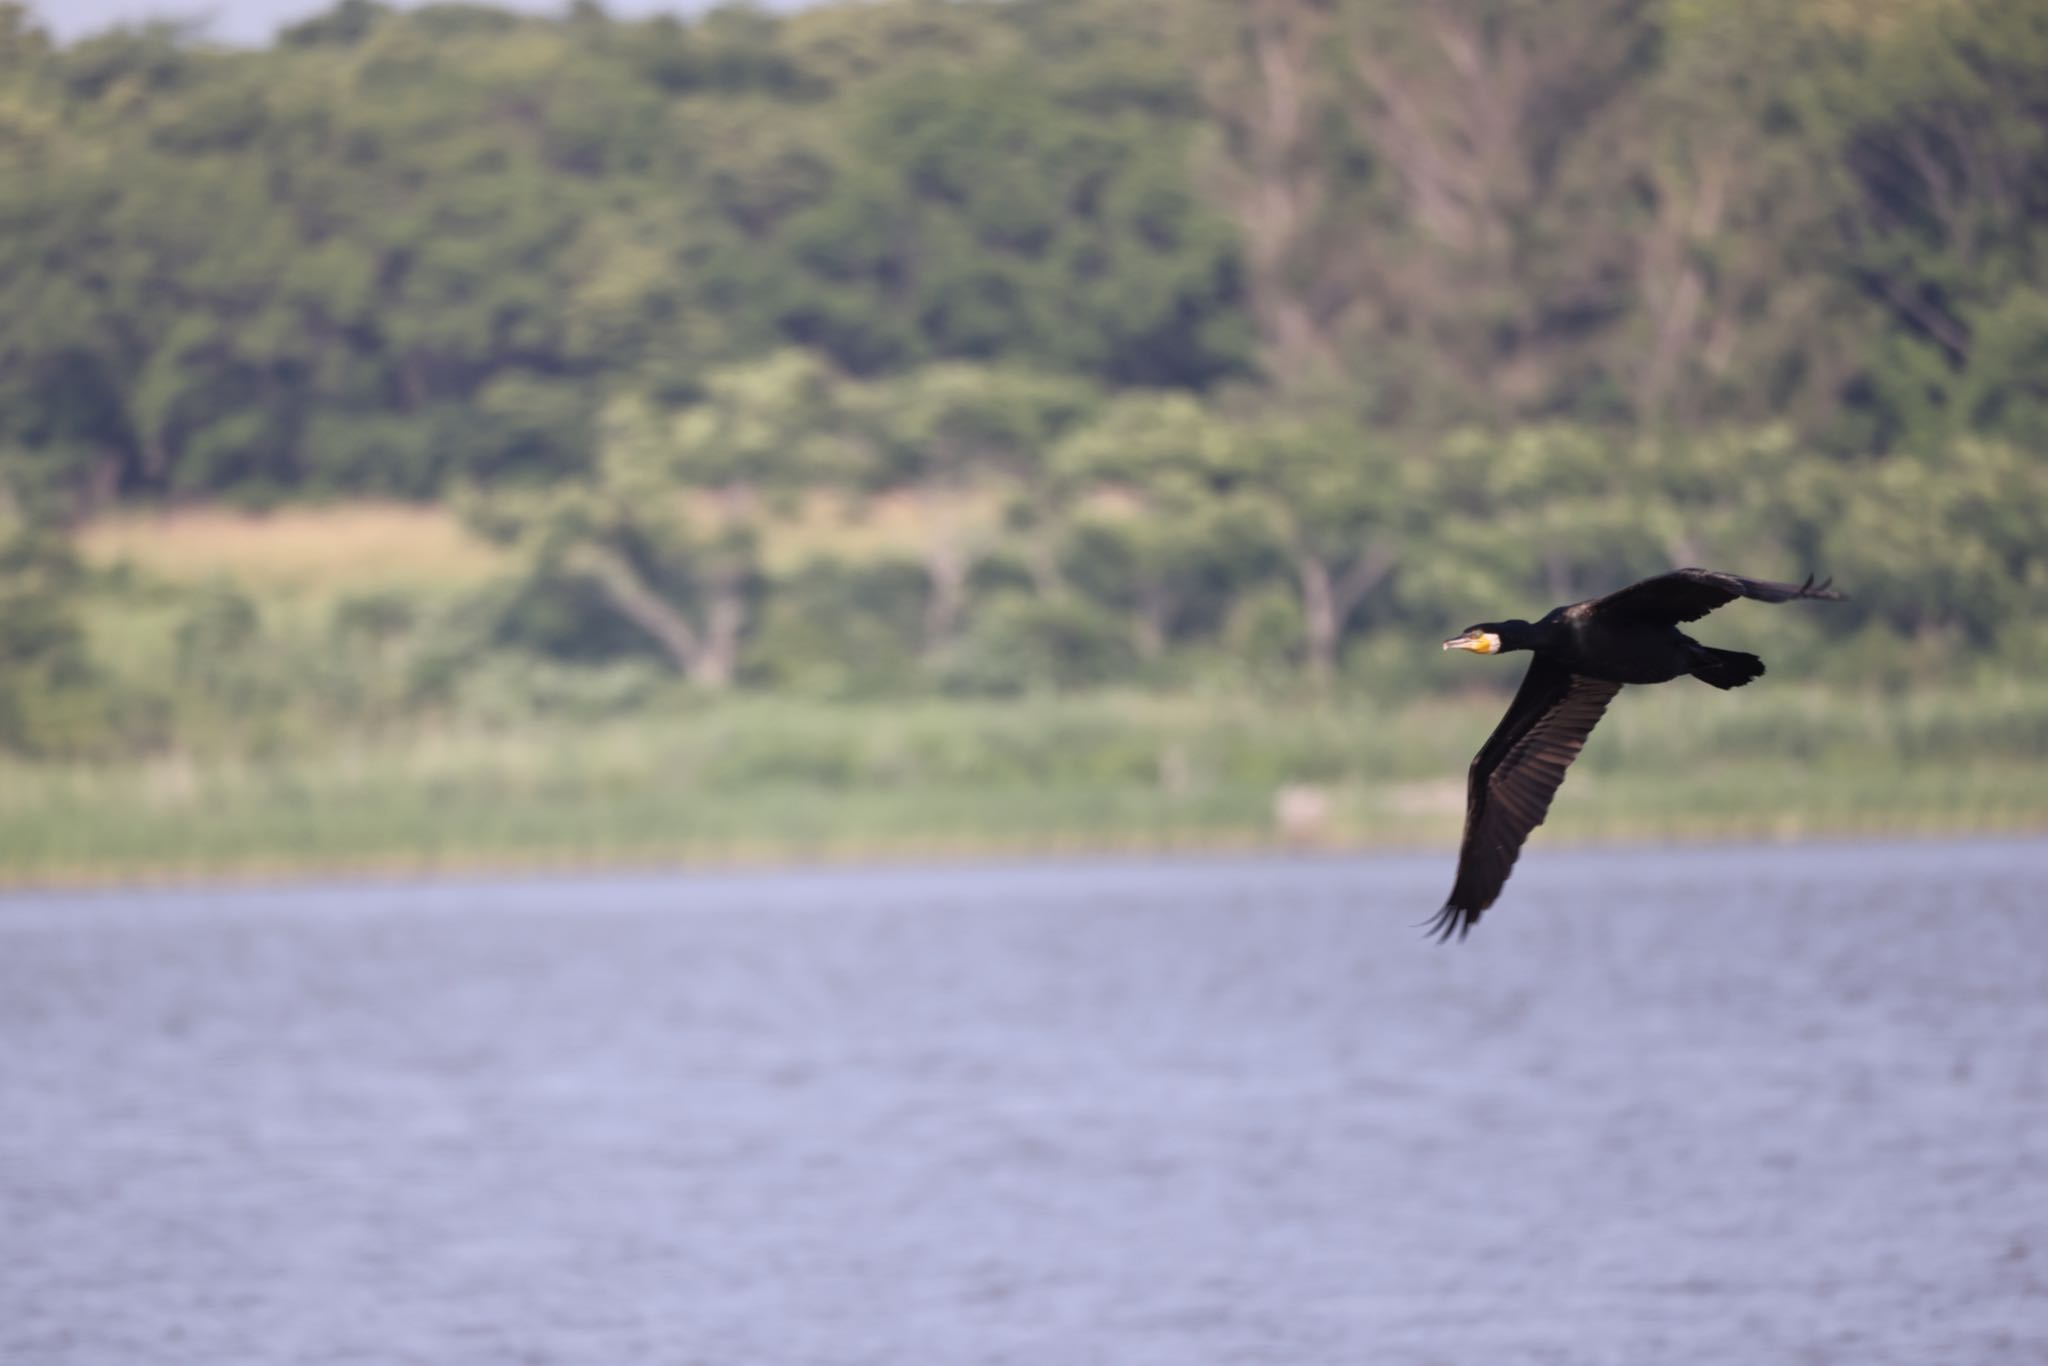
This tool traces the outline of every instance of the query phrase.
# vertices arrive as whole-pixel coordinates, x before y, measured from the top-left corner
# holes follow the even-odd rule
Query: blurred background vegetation
[[[2048,817],[2048,151],[2048,7],[2037,0],[902,0],[624,21],[585,1],[542,19],[475,5],[341,2],[254,50],[213,48],[169,23],[54,44],[24,5],[0,0],[0,876],[1232,842],[1439,839],[1456,831],[1463,768],[1519,671],[1441,658],[1435,642],[1473,619],[1529,614],[1682,563],[1782,578],[1829,572],[1855,596],[1840,607],[1728,613],[1703,634],[1771,660],[1764,686],[1728,700],[1667,689],[1616,709],[1558,817],[1579,832],[1668,835],[2038,826]]]

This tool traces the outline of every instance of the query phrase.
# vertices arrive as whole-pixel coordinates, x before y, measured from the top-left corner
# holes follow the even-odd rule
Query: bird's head
[[[1533,628],[1530,623],[1520,620],[1481,623],[1468,627],[1458,635],[1443,642],[1443,650],[1463,650],[1481,654],[1493,654],[1529,648]]]

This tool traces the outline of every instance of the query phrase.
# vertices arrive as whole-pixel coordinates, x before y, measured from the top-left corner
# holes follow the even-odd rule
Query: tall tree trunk
[[[953,639],[965,609],[969,560],[965,545],[949,530],[943,530],[928,543],[925,560],[928,592],[923,618],[923,641],[926,655],[934,654]]]
[[[1697,258],[1721,232],[1734,167],[1728,154],[1716,154],[1691,169],[1690,184],[1673,174],[1662,179],[1658,220],[1645,238],[1640,275],[1642,307],[1650,322],[1651,344],[1639,359],[1633,404],[1638,421],[1657,423],[1679,404],[1672,402],[1684,379],[1681,368],[1688,351],[1697,348],[1710,292]]]
[[[711,595],[697,673],[694,680],[706,689],[720,690],[730,687],[736,678],[739,641],[745,621],[745,606],[738,580],[721,578],[711,586]]]
[[[1340,628],[1331,574],[1326,561],[1302,552],[1296,559],[1304,615],[1307,669],[1312,683],[1319,691],[1327,690],[1334,677],[1337,645]]]
[[[1342,631],[1365,598],[1387,578],[1399,560],[1395,553],[1386,543],[1375,543],[1348,564],[1333,586],[1332,602],[1338,631]]]
[[[1379,234],[1382,246],[1358,292],[1365,323],[1389,349],[1413,352],[1423,384],[1402,396],[1422,416],[1480,412],[1499,422],[1552,403],[1584,363],[1632,260],[1632,237],[1616,228],[1611,206],[1630,194],[1636,105],[1631,75],[1645,59],[1650,10],[1643,0],[1554,0],[1549,6],[1489,4],[1479,0],[1405,0],[1353,7],[1342,49],[1354,74],[1349,119],[1366,135],[1394,193],[1397,230]]]
[[[1059,565],[1057,549],[1050,535],[1041,526],[1030,528],[1023,537],[1023,558],[1035,590],[1041,597],[1050,598],[1060,595],[1067,586]]]
[[[1166,653],[1170,623],[1174,606],[1173,594],[1165,585],[1155,580],[1148,580],[1140,584],[1137,596],[1133,641],[1136,652],[1141,659],[1153,662]]]
[[[713,690],[727,688],[732,681],[736,644],[744,613],[735,587],[713,598],[708,639],[700,633],[684,614],[653,589],[625,557],[606,547],[586,544],[573,553],[570,566],[594,579],[608,600],[624,616],[653,638],[683,675],[693,683]]]
[[[1297,552],[1297,573],[1301,588],[1309,674],[1318,688],[1326,688],[1334,678],[1338,650],[1346,624],[1367,595],[1385,579],[1397,563],[1397,555],[1385,545],[1374,545],[1335,572],[1329,560],[1305,551]]]
[[[1240,226],[1245,246],[1247,302],[1261,341],[1267,373],[1282,387],[1300,383],[1330,367],[1336,354],[1328,325],[1339,307],[1341,290],[1318,234],[1326,197],[1325,168],[1318,163],[1315,145],[1326,97],[1316,67],[1318,50],[1330,31],[1329,6],[1320,0],[1232,0],[1219,10],[1229,31],[1231,59],[1211,69],[1206,84],[1210,103],[1225,132],[1224,151],[1213,171],[1219,191]]]

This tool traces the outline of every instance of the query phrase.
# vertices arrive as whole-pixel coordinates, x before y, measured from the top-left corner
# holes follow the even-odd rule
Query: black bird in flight
[[[1721,572],[1688,568],[1653,577],[1601,597],[1558,607],[1533,624],[1522,620],[1479,623],[1442,645],[1485,655],[1529,649],[1535,656],[1507,712],[1470,765],[1466,818],[1454,888],[1429,928],[1439,940],[1464,936],[1496,900],[1530,831],[1542,823],[1567,770],[1605,709],[1624,684],[1652,684],[1690,675],[1724,690],[1743,686],[1766,671],[1755,655],[1703,646],[1677,628],[1741,597],[1775,604],[1804,599],[1839,600],[1843,595],[1810,577],[1799,585],[1756,580]]]

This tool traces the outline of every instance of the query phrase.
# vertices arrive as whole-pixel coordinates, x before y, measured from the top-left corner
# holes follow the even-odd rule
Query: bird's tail
[[[1696,646],[1693,656],[1692,675],[1717,688],[1727,690],[1741,687],[1765,673],[1764,663],[1756,655],[1704,646]]]

